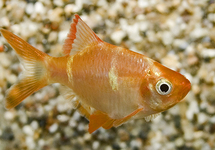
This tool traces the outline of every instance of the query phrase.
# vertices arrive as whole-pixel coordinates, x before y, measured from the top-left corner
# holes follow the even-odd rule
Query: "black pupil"
[[[169,88],[170,87],[166,84],[162,84],[160,87],[160,90],[165,93],[168,92]]]

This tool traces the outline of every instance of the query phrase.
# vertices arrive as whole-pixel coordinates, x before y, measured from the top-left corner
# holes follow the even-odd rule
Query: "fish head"
[[[154,112],[161,112],[166,110],[172,107],[179,102],[187,95],[191,88],[191,84],[189,80],[179,73],[168,68],[164,66],[157,62],[153,61],[153,65],[150,66],[150,69],[148,69],[147,74],[144,78],[141,87],[141,93],[143,98],[143,102],[149,106],[152,110]]]

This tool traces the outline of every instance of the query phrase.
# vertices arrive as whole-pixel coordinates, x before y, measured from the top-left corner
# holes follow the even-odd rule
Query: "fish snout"
[[[186,79],[186,80],[181,83],[182,89],[181,97],[180,101],[182,101],[185,96],[187,95],[191,88],[191,84],[189,80]]]

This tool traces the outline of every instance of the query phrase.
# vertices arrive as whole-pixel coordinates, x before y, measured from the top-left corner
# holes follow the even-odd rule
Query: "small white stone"
[[[25,12],[29,15],[31,15],[34,11],[34,7],[33,3],[28,3],[26,7]]]
[[[50,33],[48,38],[48,42],[52,43],[50,42],[56,42],[58,37],[58,33],[53,31],[53,32]]]
[[[14,113],[10,111],[6,111],[4,114],[4,118],[7,120],[11,120],[10,121],[14,119],[15,115]]]
[[[92,137],[92,134],[88,133],[86,133],[83,138],[84,138],[85,141],[90,141]]]
[[[60,122],[65,122],[69,120],[69,117],[66,115],[58,115],[57,118]]]
[[[73,119],[71,118],[69,122],[69,126],[74,127],[78,126],[77,125],[77,122]]]
[[[193,115],[199,112],[199,109],[197,101],[194,100],[190,102],[188,109],[186,113],[186,117],[190,120],[194,119],[193,118]]]
[[[205,123],[208,119],[208,116],[204,113],[200,113],[197,115],[198,119],[198,123],[201,124]]]
[[[146,21],[142,21],[139,23],[139,27],[140,31],[143,31],[141,32],[146,31],[147,31],[149,27],[149,23]]]
[[[64,10],[67,15],[71,15],[71,14],[73,11],[74,5],[73,4],[69,4],[65,6]]]
[[[128,38],[134,42],[141,42],[142,41],[142,37],[140,35],[139,28],[139,24],[137,23],[132,24],[134,25],[128,25],[126,29],[127,33],[127,35],[130,37]]]
[[[169,45],[172,44],[173,40],[173,36],[171,32],[167,31],[164,31],[161,36],[162,36],[161,39],[162,37],[162,41],[165,45]]]
[[[133,148],[138,147],[136,148],[141,148],[142,144],[141,140],[135,139],[137,140],[133,140],[130,142],[130,146]]]
[[[119,143],[120,149],[126,149],[127,145],[126,142],[121,142]]]
[[[85,124],[81,123],[79,123],[77,127],[78,131],[84,131],[85,129]]]
[[[120,44],[122,40],[126,35],[126,33],[124,31],[120,30],[118,31],[116,31],[112,33],[110,37],[115,43]]]
[[[164,58],[161,59],[161,63],[166,66],[174,70],[176,70],[176,69],[181,67],[181,65],[179,61],[179,57],[173,52],[171,50],[171,52],[167,54]]]
[[[215,56],[215,49],[203,49],[201,53],[201,56],[203,56],[203,58],[214,58]]]
[[[106,145],[105,150],[113,150],[111,146],[107,146]]]
[[[98,141],[94,141],[92,145],[92,148],[95,150],[99,148],[100,144]]]
[[[9,83],[13,84],[16,83],[17,79],[17,76],[13,74],[10,74],[10,75],[6,77]]]
[[[39,14],[44,15],[46,12],[45,8],[41,2],[36,2],[34,6],[36,6],[34,8],[35,12]]]
[[[76,121],[80,120],[81,115],[80,114],[78,111],[75,111],[72,118]]]
[[[190,34],[191,38],[195,39],[204,37],[208,35],[209,33],[208,29],[199,27],[197,26]]]
[[[61,7],[65,4],[64,3],[62,0],[54,0],[53,3],[58,6]]]
[[[202,147],[205,142],[203,139],[198,139],[194,141],[193,144],[193,145],[195,149],[199,149],[201,146],[202,150],[204,149]],[[205,148],[204,150],[206,150]]]
[[[62,44],[63,44],[63,43],[67,36],[68,32],[68,30],[63,30],[59,32],[58,35],[58,42]]]
[[[4,4],[4,2],[2,1],[0,1],[0,8],[2,8]]]
[[[46,143],[43,139],[40,139],[38,142],[39,147],[43,147]]]
[[[52,133],[56,132],[58,128],[58,124],[56,123],[52,124],[49,128],[49,132]]]
[[[175,145],[178,147],[180,147],[184,145],[184,141],[183,138],[177,138],[175,141]]]
[[[8,17],[2,17],[0,20],[0,26],[3,27],[8,27],[10,25],[10,21],[9,21]]]
[[[11,65],[11,61],[10,60],[5,53],[0,53],[0,63],[3,67],[7,68]]]
[[[143,8],[145,8],[149,6],[149,1],[139,0],[138,1],[138,7]]]
[[[33,130],[37,130],[39,126],[38,122],[36,121],[32,121],[31,124],[31,126]]]
[[[27,117],[25,112],[24,111],[20,111],[18,112],[19,120],[22,124],[26,124],[27,122]]]
[[[214,116],[210,118],[210,122],[213,123],[215,123],[215,114]]]
[[[156,5],[156,9],[161,13],[168,13],[169,11],[169,10],[166,4],[164,3],[160,3]]]
[[[34,134],[34,132],[32,128],[30,127],[32,126],[26,125],[23,127],[23,131],[26,135],[33,136]]]
[[[27,146],[29,150],[34,150],[35,149],[36,145],[34,141],[33,137],[29,136],[27,136],[25,141]]]

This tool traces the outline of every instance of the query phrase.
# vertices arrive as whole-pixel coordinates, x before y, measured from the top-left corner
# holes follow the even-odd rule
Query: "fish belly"
[[[95,109],[107,113],[111,117],[115,119],[123,118],[138,108],[139,100],[141,99],[140,90],[139,91],[140,86],[142,73],[140,73],[142,68],[137,62],[136,57],[130,55],[125,52],[110,50],[102,50],[102,52],[99,48],[92,50],[86,50],[85,53],[77,54],[73,57],[73,62],[71,67],[73,90],[78,96],[80,98],[81,102]]]

